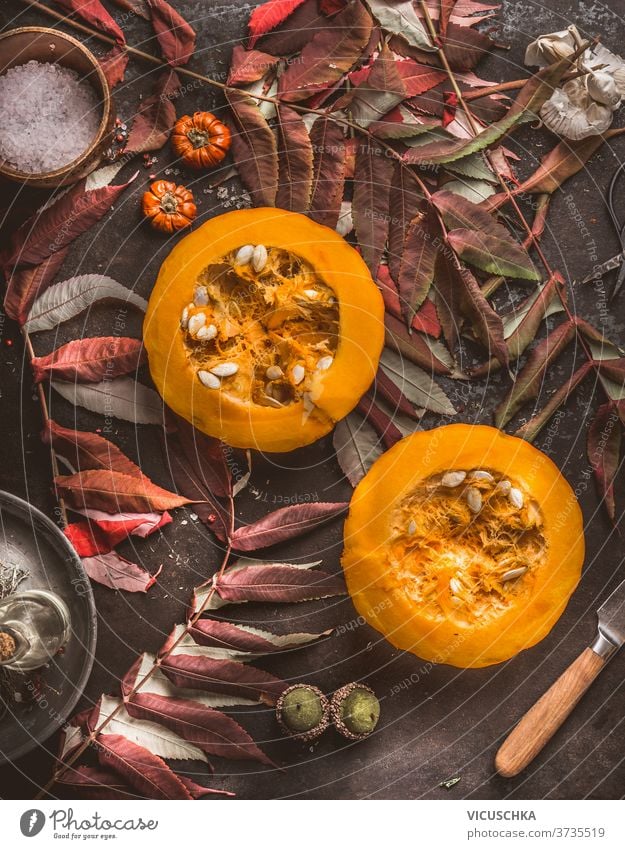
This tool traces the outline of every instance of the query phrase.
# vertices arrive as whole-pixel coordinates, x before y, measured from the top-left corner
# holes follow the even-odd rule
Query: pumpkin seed
[[[333,356],[324,356],[317,362],[316,369],[322,371],[328,370],[333,362]]]
[[[254,245],[245,245],[240,248],[237,253],[235,257],[235,263],[238,265],[245,265],[249,264],[251,260],[254,253]]]
[[[211,368],[210,372],[218,377],[229,377],[233,375],[238,371],[239,367],[236,363],[230,362],[226,362],[217,365]]]
[[[305,288],[304,293],[308,298],[313,299],[317,298],[319,294],[317,290],[313,289],[306,289]]]
[[[262,271],[266,264],[268,257],[267,249],[263,244],[257,246],[253,249],[253,253],[251,259],[251,263],[254,271],[258,273]]]
[[[205,286],[196,286],[194,294],[194,302],[195,306],[204,306],[208,305],[209,301],[208,291]]]
[[[202,326],[196,333],[196,338],[203,341],[207,341],[211,340],[216,337],[217,333],[217,329],[215,325],[211,324]]]
[[[182,329],[187,329],[188,325],[188,321],[189,313],[188,307],[184,307],[181,316],[180,324]]]
[[[506,572],[502,577],[502,581],[505,582],[516,579],[526,573],[528,567],[517,567],[519,568],[512,569]]]
[[[440,483],[445,487],[450,488],[454,488],[460,485],[465,479],[468,474],[464,471],[451,471],[444,474]]]
[[[490,482],[494,482],[494,478],[492,474],[484,470],[475,470],[470,473],[470,478],[474,480],[481,480]]]
[[[512,487],[509,492],[508,497],[512,505],[517,508],[520,509],[524,506],[524,497],[522,492],[519,489]]]
[[[511,482],[508,480],[503,480],[497,483],[496,490],[505,496],[509,495],[512,488]]]
[[[417,526],[415,520],[411,520],[408,526],[408,532],[411,536],[412,535],[416,532]]]
[[[303,366],[298,364],[293,367],[292,372],[292,378],[295,385],[299,385],[303,380],[305,376],[305,370]]]
[[[200,328],[204,326],[206,322],[206,317],[205,313],[201,312],[193,315],[189,318],[188,323],[188,329],[191,335],[194,336],[196,335]]]
[[[462,591],[462,586],[460,582],[457,578],[452,577],[449,582],[449,586],[451,591],[453,595],[459,595]]]
[[[217,389],[221,387],[221,382],[218,377],[205,370],[200,370],[197,374],[199,379],[204,386],[211,389]]]
[[[479,513],[482,507],[482,496],[479,490],[473,487],[469,487],[466,491],[465,497],[470,510],[475,514]]]
[[[283,372],[281,368],[276,365],[272,365],[267,368],[266,373],[266,377],[270,380],[275,380],[279,379],[283,376]]]

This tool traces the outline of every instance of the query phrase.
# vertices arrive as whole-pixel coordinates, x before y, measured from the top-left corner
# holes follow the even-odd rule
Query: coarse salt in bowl
[[[12,179],[43,187],[68,184],[86,175],[101,162],[113,121],[111,100],[107,82],[95,57],[76,39],[49,28],[27,27],[0,34],[0,113],[4,116],[0,126],[0,173]]]
[[[95,90],[73,70],[52,62],[39,62],[31,60],[24,64],[15,66],[0,76],[0,114],[5,115],[0,125],[0,159],[17,170],[30,174],[40,174],[61,169],[80,157],[94,141],[100,124],[101,108]]]

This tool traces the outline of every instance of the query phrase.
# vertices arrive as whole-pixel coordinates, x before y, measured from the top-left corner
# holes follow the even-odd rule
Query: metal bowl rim
[[[23,499],[11,493],[0,490],[0,505],[7,505],[17,516],[32,518],[32,524],[38,523],[47,528],[50,533],[54,546],[63,550],[84,582],[86,591],[83,595],[87,602],[89,615],[88,630],[88,642],[85,646],[85,658],[79,678],[74,684],[74,693],[61,710],[57,712],[57,716],[48,723],[37,736],[30,739],[8,757],[0,750],[0,765],[13,762],[28,753],[47,740],[66,720],[81,697],[92,670],[95,660],[95,650],[97,638],[97,612],[93,592],[90,581],[75,550],[59,528],[46,514]]]

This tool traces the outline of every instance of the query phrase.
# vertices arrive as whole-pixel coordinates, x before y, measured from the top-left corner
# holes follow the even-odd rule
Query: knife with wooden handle
[[[596,639],[590,647],[586,648],[523,717],[506,739],[498,751],[495,760],[495,766],[498,773],[504,777],[512,777],[518,774],[531,763],[566,719],[608,661],[625,641],[625,580],[613,592],[598,610],[598,631]]]

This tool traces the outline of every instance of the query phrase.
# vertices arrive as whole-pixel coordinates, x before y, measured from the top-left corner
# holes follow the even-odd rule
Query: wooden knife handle
[[[586,648],[523,717],[506,739],[498,751],[495,760],[495,766],[499,774],[505,777],[513,777],[522,771],[538,754],[565,720],[607,662],[590,648]]]

